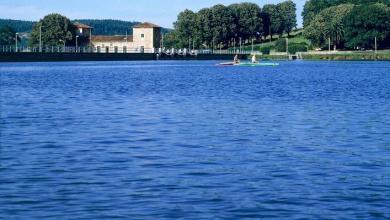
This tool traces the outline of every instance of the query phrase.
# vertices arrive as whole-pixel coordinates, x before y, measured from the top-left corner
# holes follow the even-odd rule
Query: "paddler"
[[[234,56],[233,64],[234,63],[235,64],[239,64],[240,62],[240,61],[237,54]]]
[[[251,62],[254,63],[258,63],[256,59],[256,55],[252,55],[252,57]]]

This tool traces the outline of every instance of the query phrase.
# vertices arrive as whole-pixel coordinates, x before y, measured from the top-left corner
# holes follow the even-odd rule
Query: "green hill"
[[[127,30],[128,34],[132,34],[132,27],[140,22],[121,21],[121,20],[104,19],[100,20],[101,19],[78,19],[73,21],[77,22],[76,21],[89,26],[93,27],[93,34],[96,35],[124,35]]]
[[[15,20],[9,19],[0,19],[0,27],[5,26],[9,26],[13,28],[16,32],[31,32],[32,28],[35,23],[36,22],[30,21]]]

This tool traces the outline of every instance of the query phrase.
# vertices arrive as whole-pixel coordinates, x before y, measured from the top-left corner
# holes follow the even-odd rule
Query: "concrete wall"
[[[157,58],[157,54],[151,53],[0,53],[0,62],[48,62],[71,61],[125,61],[148,60],[156,60]],[[162,56],[158,58],[160,60],[233,60],[233,55],[207,54],[200,54],[197,56]],[[248,55],[240,55],[240,59],[246,59]]]
[[[137,60],[155,60],[155,54],[151,54],[143,53],[145,54],[137,53],[117,53],[119,54],[111,53],[0,53],[0,62],[46,62],[69,61],[114,61]]]

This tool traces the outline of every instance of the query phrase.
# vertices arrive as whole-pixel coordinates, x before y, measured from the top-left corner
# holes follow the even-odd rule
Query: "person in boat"
[[[240,62],[239,58],[238,60],[238,56],[237,53],[234,57],[233,63],[235,64],[239,64]]]
[[[254,63],[258,63],[257,58],[256,60],[256,55],[252,55],[252,56],[251,62]]]

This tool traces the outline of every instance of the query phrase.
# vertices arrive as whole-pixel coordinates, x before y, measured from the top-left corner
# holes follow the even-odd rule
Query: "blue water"
[[[169,62],[80,62],[58,63],[0,63],[1,85],[0,211],[0,219],[239,219],[249,218],[316,219],[385,219],[390,217],[390,62],[281,62],[280,67],[217,67],[213,61]]]

